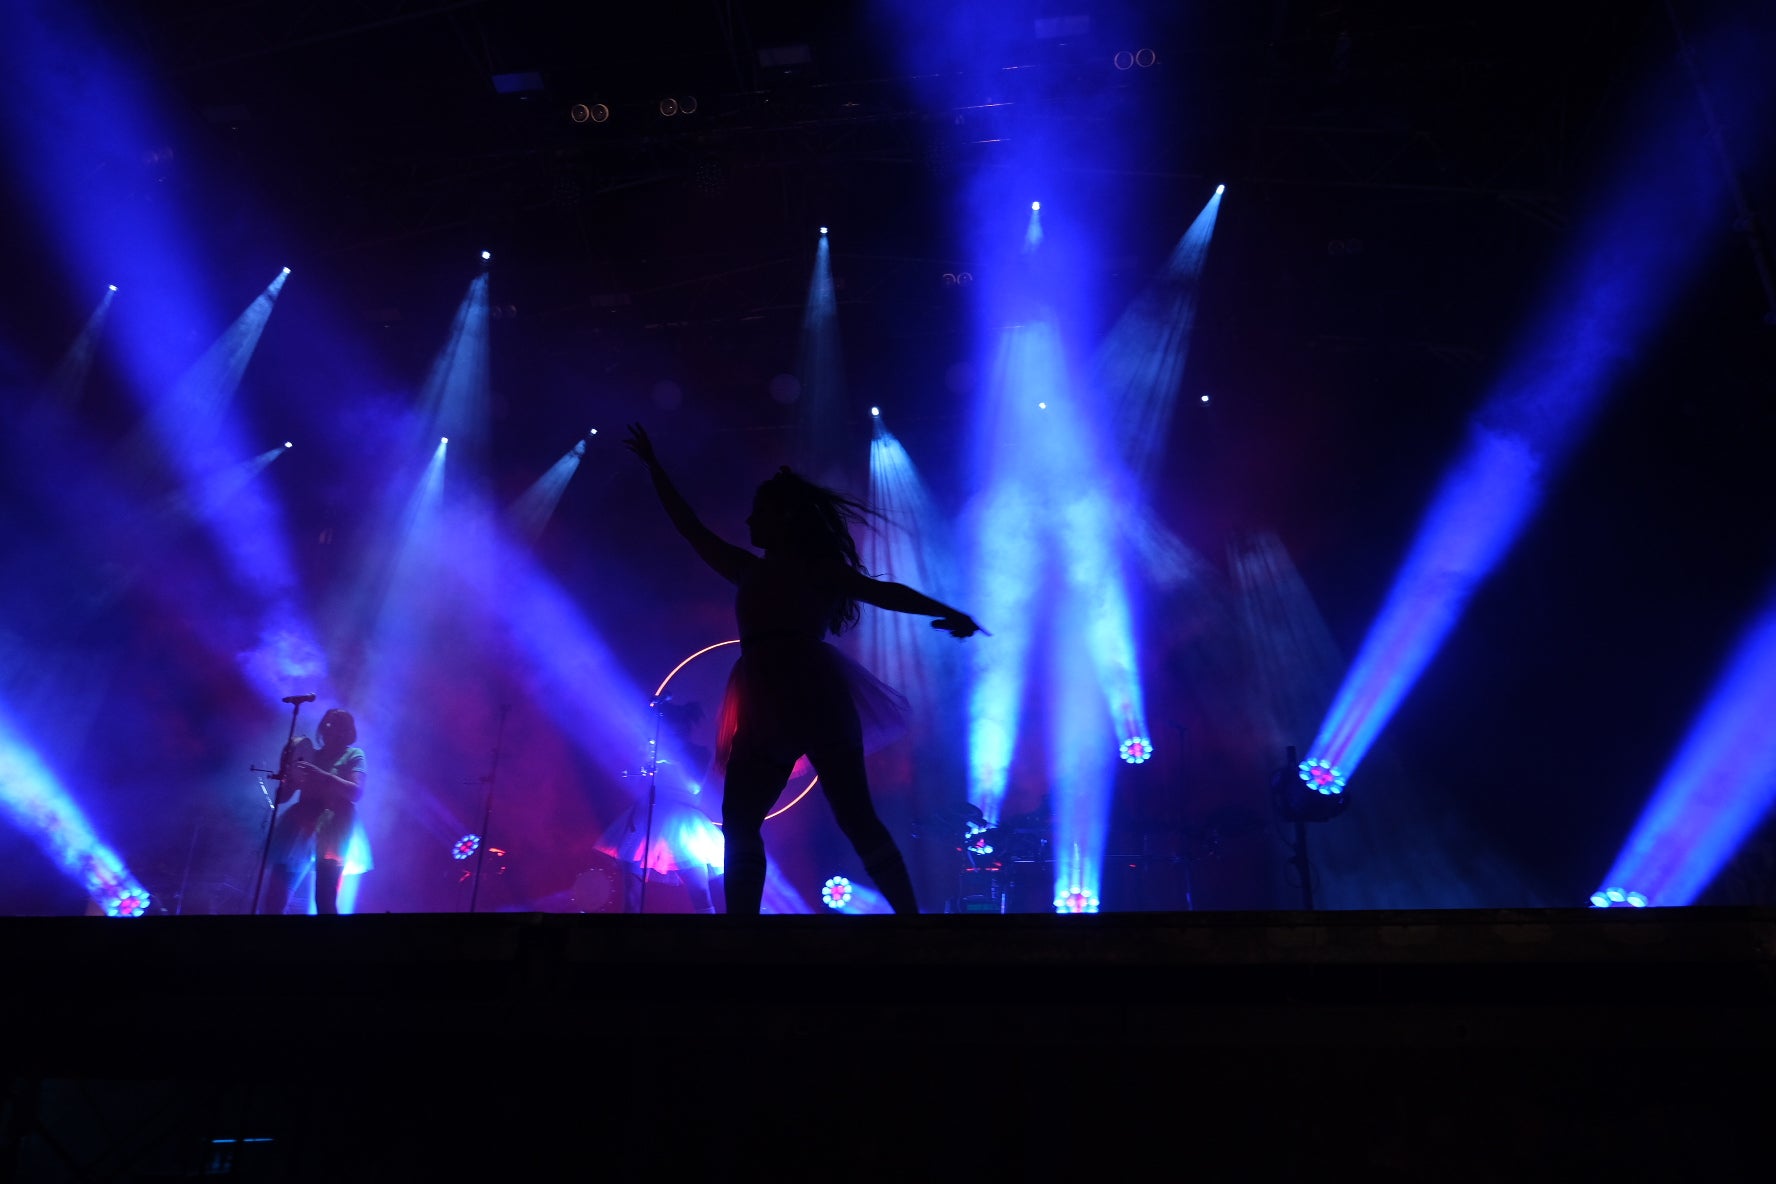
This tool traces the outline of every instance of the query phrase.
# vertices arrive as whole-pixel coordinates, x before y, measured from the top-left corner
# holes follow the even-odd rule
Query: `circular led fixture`
[[[1139,764],[1148,761],[1152,754],[1151,742],[1145,737],[1135,736],[1123,741],[1120,745],[1119,752],[1122,760],[1130,764]]]
[[[1076,887],[1071,891],[1057,895],[1055,902],[1056,913],[1071,914],[1097,913],[1101,903],[1096,896]]]
[[[1599,908],[1620,907],[1645,908],[1649,903],[1647,897],[1640,892],[1627,890],[1617,887],[1610,887],[1598,891],[1590,897],[1591,906]]]
[[[1311,789],[1320,794],[1330,796],[1342,794],[1346,785],[1346,778],[1339,770],[1324,760],[1309,759],[1301,762],[1298,766],[1298,776]]]
[[[826,881],[822,889],[822,901],[828,907],[835,910],[845,907],[853,897],[853,886],[845,876],[833,876]]]
[[[124,888],[117,890],[104,905],[107,916],[128,918],[146,915],[151,903],[150,894],[139,888]]]
[[[476,834],[470,833],[464,835],[455,842],[451,849],[452,858],[459,861],[467,859],[474,855],[480,849],[481,837]]]

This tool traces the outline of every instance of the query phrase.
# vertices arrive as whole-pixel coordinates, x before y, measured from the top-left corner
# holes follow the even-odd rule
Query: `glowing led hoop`
[[[1122,760],[1131,764],[1140,764],[1150,759],[1152,752],[1152,747],[1150,742],[1146,737],[1136,736],[1123,741],[1120,745],[1119,752]]]
[[[480,847],[481,839],[477,834],[470,833],[464,835],[456,841],[452,848],[452,858],[459,861],[467,859],[476,853]]]
[[[657,700],[665,693],[666,688],[677,675],[694,660],[714,650],[740,644],[737,638],[706,646],[694,652],[682,660],[670,671],[656,688],[652,696]],[[813,788],[820,778],[816,775],[798,794],[787,803],[768,814],[764,821],[768,821],[784,813],[802,800]],[[723,825],[717,821],[716,826]]]

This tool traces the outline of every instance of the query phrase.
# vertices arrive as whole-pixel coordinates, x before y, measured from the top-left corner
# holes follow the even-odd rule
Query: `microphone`
[[[281,701],[287,704],[298,704],[316,701],[317,695],[312,693],[288,696],[284,697]]]

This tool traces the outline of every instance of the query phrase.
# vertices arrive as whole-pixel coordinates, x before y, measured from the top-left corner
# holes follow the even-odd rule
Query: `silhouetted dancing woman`
[[[849,527],[869,512],[860,504],[783,468],[758,488],[748,520],[751,543],[762,556],[723,540],[702,523],[665,473],[642,426],[631,423],[625,446],[647,466],[657,495],[676,529],[710,567],[737,587],[735,605],[741,652],[730,675],[718,725],[717,764],[725,769],[723,811],[727,913],[754,915],[759,913],[767,867],[761,826],[803,754],[817,773],[835,820],[862,860],[864,868],[897,914],[918,913],[916,894],[901,852],[872,806],[865,764],[866,715],[899,696],[823,639],[857,623],[860,603],[903,613],[933,617],[932,625],[962,639],[984,631],[967,615],[903,584],[874,579],[864,571]]]

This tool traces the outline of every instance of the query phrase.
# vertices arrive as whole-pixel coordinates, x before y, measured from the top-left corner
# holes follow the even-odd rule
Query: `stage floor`
[[[8,954],[9,1072],[8,1179],[400,1179],[448,1168],[459,1179],[653,1178],[1042,1178],[1085,1170],[1269,1175],[1342,1166],[1387,1178],[1491,1179],[1529,1169],[1589,1177],[1668,1165],[1692,1178],[1733,1179],[1764,1162],[1776,1015],[1776,912],[1694,909],[1596,910],[724,918],[686,915],[424,914],[335,917],[0,918]]]

